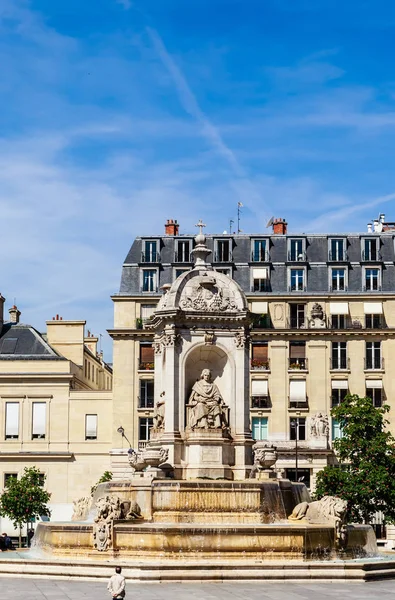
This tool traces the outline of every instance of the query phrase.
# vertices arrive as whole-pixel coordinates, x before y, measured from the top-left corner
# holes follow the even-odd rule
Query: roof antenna
[[[241,233],[240,224],[240,215],[241,211],[240,210],[244,205],[239,201],[237,205],[237,213],[238,229],[238,233]]]

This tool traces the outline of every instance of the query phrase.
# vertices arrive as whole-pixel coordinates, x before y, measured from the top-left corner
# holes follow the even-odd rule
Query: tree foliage
[[[386,428],[388,422],[385,417],[389,410],[388,404],[378,408],[374,407],[371,398],[348,395],[341,404],[333,408],[331,412],[333,418],[338,420],[343,436],[334,440],[333,444],[339,464],[326,466],[317,476],[316,498],[320,498],[324,495],[336,495],[348,501],[348,520],[368,523],[375,512],[382,511],[387,522],[395,522],[395,439]]]
[[[94,493],[99,484],[107,482],[112,480],[113,475],[112,472],[108,471],[105,471],[94,486],[91,487],[91,495],[92,497]]]
[[[43,515],[50,516],[51,512],[47,505],[52,495],[44,489],[45,477],[36,467],[25,467],[22,477],[19,479],[13,477],[8,480],[4,491],[0,498],[0,514],[10,519],[16,529],[18,526],[20,531],[24,524],[32,521],[35,517]]]

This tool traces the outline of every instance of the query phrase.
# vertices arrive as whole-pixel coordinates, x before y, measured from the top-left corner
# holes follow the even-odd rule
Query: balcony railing
[[[252,262],[269,262],[270,260],[269,256],[269,252],[265,250],[266,251],[252,252],[251,259]]]
[[[302,400],[295,400],[289,397],[288,400],[288,405],[289,409],[295,410],[300,409],[307,409],[308,407],[308,399],[306,395],[306,398]]]
[[[349,288],[345,285],[342,286],[340,283],[340,285],[334,284],[336,285],[330,285],[329,290],[331,292],[346,292],[348,289]]]
[[[348,256],[346,251],[339,251],[335,252],[329,251],[328,257],[329,261],[334,262],[344,262],[348,261]]]
[[[174,256],[174,262],[177,263],[193,263],[194,261],[193,254],[191,253],[182,253],[176,252]]]
[[[291,292],[306,292],[306,286],[301,284],[300,285],[298,284],[292,285],[292,284],[288,286],[288,291]]]
[[[251,408],[260,409],[264,409],[271,408],[271,401],[269,396],[252,396],[251,399]]]
[[[150,409],[154,408],[154,398],[152,397],[138,397],[138,408],[143,409]]]
[[[377,262],[382,260],[382,257],[380,251],[376,250],[377,251],[368,251],[362,250],[362,261],[367,262]]]
[[[294,329],[306,329],[307,327],[307,322],[306,318],[298,317],[292,317],[288,319],[287,320],[287,328]]]
[[[305,251],[297,253],[298,252],[293,252],[289,251],[288,254],[288,261],[291,262],[306,262],[306,253]]]
[[[304,358],[300,357],[302,358],[289,358],[288,361],[288,369],[289,371],[298,370],[307,370],[308,368],[308,358]]]
[[[138,441],[138,450],[144,450],[147,446],[149,442],[148,440],[144,441]]]
[[[381,292],[382,290],[381,284],[380,286],[379,284],[375,285],[376,284],[370,285],[364,285],[363,287],[363,291],[368,292],[374,291]]]
[[[140,361],[139,364],[139,370],[154,370],[154,362],[152,361]]]
[[[218,263],[222,263],[233,262],[233,257],[232,252],[228,252],[215,253],[214,256],[214,262]]]
[[[143,284],[140,291],[146,293],[157,293],[158,291],[158,287],[154,285],[148,285],[144,286]]]
[[[365,370],[384,370],[384,358],[380,357],[366,357],[364,360],[364,366]]]
[[[251,287],[251,292],[271,292],[271,283],[269,279],[260,279],[258,280],[254,280],[254,284]]]
[[[161,259],[160,254],[155,252],[151,252],[147,253],[143,252],[141,255],[141,262],[144,263],[160,263]]]
[[[328,327],[331,329],[337,329],[335,330],[344,329],[350,329],[354,328],[353,323],[350,317],[345,315],[339,315],[336,317],[344,317],[341,319],[332,316],[332,318],[328,320]],[[359,327],[354,327],[357,328],[361,328]]]
[[[348,357],[344,357],[340,356],[340,357],[335,356],[330,358],[330,369],[333,370],[349,370],[350,368],[350,360]]]
[[[250,363],[251,369],[251,370],[268,371],[270,370],[270,359],[264,359],[266,360],[253,358]]]
[[[385,329],[387,326],[385,319],[383,315],[365,315],[365,328],[368,329]]]

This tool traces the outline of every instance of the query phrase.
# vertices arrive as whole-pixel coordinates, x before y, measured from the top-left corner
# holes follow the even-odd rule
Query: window
[[[97,438],[97,414],[89,414],[85,415],[85,440],[96,440]]]
[[[84,363],[84,375],[86,379],[87,377],[87,362],[85,358]]]
[[[380,278],[381,273],[379,268],[365,268],[364,274],[365,276],[364,278],[365,282],[364,286],[366,291],[376,291],[381,289],[381,276]]]
[[[294,342],[290,342],[289,349],[289,369],[303,370],[307,368],[306,349],[306,342],[300,342],[296,341]]]
[[[377,329],[381,328],[382,324],[382,318],[380,314],[368,314],[370,315],[365,315],[365,327],[371,329]]]
[[[270,408],[269,398],[268,393],[268,380],[253,379],[251,382],[251,408]]]
[[[45,439],[46,427],[46,402],[32,402],[32,439]]]
[[[373,405],[374,407],[379,408],[383,405],[383,384],[382,380],[366,380],[366,396],[372,399]]]
[[[344,400],[348,393],[348,388],[339,388],[337,387],[332,389],[331,402],[331,407],[338,406]],[[347,386],[348,386],[348,382],[344,382]],[[332,382],[332,384],[334,383],[336,382]]]
[[[140,343],[140,347],[139,368],[141,370],[154,370],[154,349],[151,343],[145,344],[147,343]]]
[[[330,285],[331,291],[343,291],[347,289],[346,278],[346,268],[331,268],[331,283]]]
[[[268,417],[252,417],[252,436],[254,440],[259,441],[268,439]]]
[[[311,476],[310,469],[306,469],[298,468],[297,473],[297,481],[305,484],[308,489],[311,485]],[[293,482],[296,482],[296,468],[288,468],[285,470],[286,474],[286,478]]]
[[[302,441],[306,439],[306,417],[290,417],[290,440],[300,440]]]
[[[300,379],[296,380],[292,379],[289,383],[290,396],[289,397],[290,401],[290,405],[294,408],[300,405],[305,407],[307,403],[306,388],[306,379]]]
[[[268,240],[264,239],[259,240],[253,240],[252,245],[252,262],[265,262],[269,260],[268,253]]]
[[[383,313],[383,306],[382,302],[364,302],[365,324],[365,328],[376,329],[382,328],[385,324]]]
[[[366,346],[365,369],[382,369],[381,346],[381,342],[377,342],[366,342]]]
[[[95,375],[95,368],[93,364],[92,365],[92,380],[94,383]]]
[[[338,420],[333,418],[332,419],[332,440],[339,439],[343,438],[343,430]]]
[[[151,317],[154,313],[156,308],[156,305],[152,304],[141,304],[140,310],[141,320],[143,324],[147,322]]]
[[[334,329],[346,329],[348,325],[348,317],[345,315],[332,315],[331,320],[331,327]]]
[[[177,240],[177,248],[175,256],[175,262],[183,263],[190,262],[191,262],[191,241],[189,240]]]
[[[332,342],[331,368],[332,370],[341,369],[348,369],[349,365],[348,366],[347,351],[347,342]]]
[[[148,441],[150,438],[150,430],[153,426],[153,418],[149,417],[143,417],[139,419],[139,441]]]
[[[143,272],[142,291],[145,292],[153,292],[157,291],[157,282],[156,284],[157,276],[157,271],[154,269],[144,269]]]
[[[293,261],[305,261],[305,239],[289,239],[289,245],[288,260]]]
[[[5,406],[5,439],[18,439],[19,435],[19,402],[7,402]]]
[[[342,261],[346,260],[345,243],[345,239],[334,238],[329,241],[330,248],[329,251],[329,261]]]
[[[215,261],[218,262],[228,262],[232,260],[231,251],[230,240],[217,240],[216,242],[216,246]]]
[[[150,263],[154,263],[159,262],[159,255],[157,251],[158,245],[157,241],[148,240],[144,242],[144,251],[142,257],[142,262]]]
[[[251,369],[258,370],[268,370],[269,368],[268,349],[268,345],[267,341],[262,343],[253,343],[251,347]]]
[[[300,329],[305,327],[305,312],[306,304],[290,304],[290,327],[293,328]]]
[[[7,486],[11,479],[17,479],[18,475],[17,473],[4,473],[4,488],[7,487]]]
[[[305,287],[305,269],[290,269],[290,278],[289,276],[290,282],[289,287],[290,291],[304,291]]]
[[[180,268],[182,269],[175,269],[174,273],[175,275],[175,279],[179,278],[178,277],[186,272],[187,272],[191,269],[185,269]]]
[[[365,238],[362,242],[363,249],[362,250],[362,260],[367,261],[374,261],[379,260],[379,240],[375,238]]]
[[[141,379],[140,382],[139,408],[154,408],[154,379]]]
[[[270,291],[269,269],[263,267],[259,268],[252,268],[253,286],[253,292],[261,292]]]

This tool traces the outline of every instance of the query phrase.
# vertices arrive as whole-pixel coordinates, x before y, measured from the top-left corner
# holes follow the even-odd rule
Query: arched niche
[[[229,405],[231,393],[232,371],[232,364],[226,352],[221,348],[217,346],[210,346],[201,344],[193,348],[186,358],[185,363],[184,381],[185,383],[185,401],[187,404],[194,383],[200,378],[203,369],[210,369],[212,376],[212,380],[218,387],[224,400],[225,404]]]

